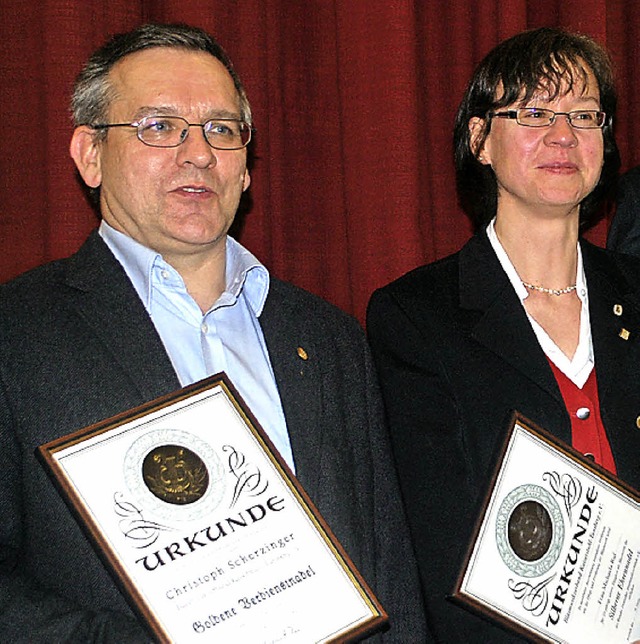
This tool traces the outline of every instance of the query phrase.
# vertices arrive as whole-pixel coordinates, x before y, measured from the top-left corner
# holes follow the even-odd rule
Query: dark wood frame
[[[125,424],[172,405],[201,392],[218,387],[226,394],[273,465],[285,485],[289,488],[299,507],[307,516],[370,610],[371,618],[355,627],[347,627],[326,642],[354,642],[385,628],[388,623],[388,615],[312,502],[310,498],[225,374],[220,373],[199,382],[103,421],[56,439],[38,447],[36,454],[78,522],[134,611],[154,638],[160,642],[171,642],[169,635],[120,562],[119,558],[101,529],[88,510],[79,491],[69,479],[59,462],[56,455],[64,449],[118,428]]]
[[[533,642],[543,644],[554,643],[556,640],[546,638],[533,631],[526,625],[509,619],[499,612],[487,606],[462,590],[462,583],[467,572],[474,549],[486,517],[512,436],[518,424],[542,441],[563,454],[578,465],[609,484],[636,502],[640,503],[640,493],[599,465],[586,457],[571,446],[561,441],[549,432],[540,427],[515,410],[511,418],[508,432],[500,453],[480,514],[477,519],[472,538],[450,599],[491,622],[497,623],[504,628],[524,636]]]

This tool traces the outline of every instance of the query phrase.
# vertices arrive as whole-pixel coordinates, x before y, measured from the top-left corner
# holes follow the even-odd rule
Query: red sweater
[[[572,444],[574,448],[589,457],[612,473],[616,475],[616,468],[610,446],[600,414],[600,409],[595,369],[592,370],[587,381],[581,389],[576,385],[549,360],[552,369],[571,419],[572,435]]]

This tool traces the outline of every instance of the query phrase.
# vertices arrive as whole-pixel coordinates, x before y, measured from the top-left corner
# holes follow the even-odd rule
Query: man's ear
[[[95,140],[96,131],[86,126],[79,126],[74,131],[70,144],[70,154],[84,182],[91,188],[98,188],[102,182],[101,169],[101,157],[100,144]]]
[[[479,162],[486,165],[491,163],[490,155],[488,150],[487,141],[485,134],[487,126],[487,120],[479,117],[472,117],[469,121],[470,145],[472,152]]]
[[[247,190],[251,182],[251,178],[250,175],[249,170],[245,168],[245,170],[243,178],[243,186],[242,190],[243,192]]]

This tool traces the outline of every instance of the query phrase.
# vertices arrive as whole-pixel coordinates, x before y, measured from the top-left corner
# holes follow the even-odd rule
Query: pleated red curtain
[[[68,103],[73,80],[88,55],[110,34],[130,29],[145,21],[186,22],[210,30],[228,50],[249,92],[257,129],[252,166],[253,183],[235,234],[277,275],[319,294],[362,319],[369,294],[376,288],[416,266],[455,251],[470,236],[470,228],[456,201],[450,138],[455,111],[475,64],[499,41],[527,27],[560,26],[588,33],[610,48],[617,69],[620,101],[617,131],[625,168],[640,163],[639,100],[640,13],[635,10],[636,0],[416,0],[111,0],[107,3],[78,0],[0,0],[0,119],[4,126],[0,144],[0,281],[39,264],[74,252],[98,221],[84,196],[67,151],[71,130]],[[595,243],[605,242],[605,221],[588,234]]]

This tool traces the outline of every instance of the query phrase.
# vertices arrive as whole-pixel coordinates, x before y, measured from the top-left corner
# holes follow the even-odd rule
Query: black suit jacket
[[[38,445],[180,388],[178,380],[156,330],[124,271],[95,232],[74,257],[44,266],[0,288],[0,510],[0,631],[5,641],[53,642],[140,641],[147,640],[124,600],[33,455]],[[363,332],[354,320],[319,298],[273,278],[261,321],[289,429],[298,478],[391,615],[392,628],[388,641],[422,641],[426,638],[417,578],[391,460],[375,378]],[[296,348],[304,347],[309,359],[302,361]]]
[[[373,294],[369,309],[368,329],[385,401],[393,447],[425,593],[428,619],[439,642],[515,642],[523,640],[500,630],[445,600],[454,586],[469,540],[509,425],[512,410],[516,410],[568,443],[571,439],[571,423],[555,379],[523,309],[484,232],[471,239],[459,253],[412,272]],[[634,258],[617,255],[581,241],[589,294],[590,312],[601,413],[620,477],[638,490],[640,483],[640,262]],[[628,341],[618,336],[621,327],[631,331]],[[622,315],[614,314],[614,305],[622,305]]]

